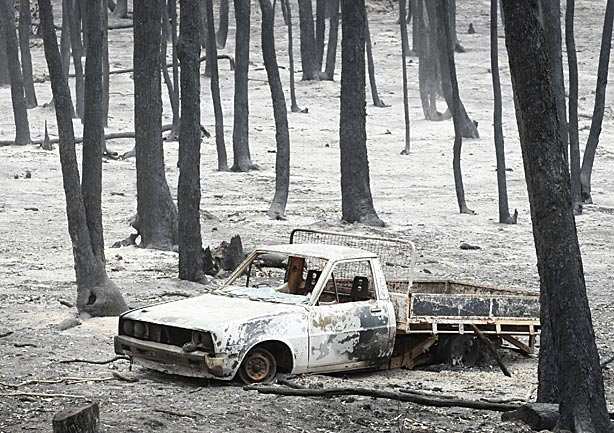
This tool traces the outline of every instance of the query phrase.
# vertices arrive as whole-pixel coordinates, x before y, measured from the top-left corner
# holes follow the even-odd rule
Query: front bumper
[[[114,337],[114,348],[116,354],[128,356],[144,367],[165,373],[191,377],[208,378],[223,380],[232,380],[238,368],[239,355],[220,354],[214,355],[201,351],[187,352],[176,346],[156,342],[146,341],[131,337],[120,335]]]

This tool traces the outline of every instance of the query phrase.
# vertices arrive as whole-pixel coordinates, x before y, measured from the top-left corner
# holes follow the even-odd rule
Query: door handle
[[[369,310],[373,313],[378,313],[382,312],[382,308],[380,307],[374,307]]]

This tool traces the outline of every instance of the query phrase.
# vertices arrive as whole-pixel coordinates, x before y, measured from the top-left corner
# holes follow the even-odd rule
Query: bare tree
[[[368,18],[368,13],[365,16],[365,29],[366,47],[367,61],[369,80],[372,98],[374,106],[381,108],[388,107],[380,97],[378,93],[375,75],[375,67],[373,57],[372,43],[370,34]]]
[[[340,120],[340,150],[341,170],[342,220],[349,222],[358,222],[375,226],[385,225],[379,218],[374,208],[370,187],[370,181],[366,139],[365,47],[365,21],[366,17],[365,0],[342,0],[342,54]]]
[[[506,167],[504,147],[504,140],[502,124],[502,100],[499,69],[498,54],[498,15],[497,17],[498,0],[491,0],[490,11],[490,47],[491,69],[494,99],[493,121],[494,133],[494,141],[496,157],[499,212],[499,222],[503,224],[515,224],[517,221],[517,211],[512,218],[509,209],[506,179]]]
[[[108,34],[108,8],[105,0],[103,0],[101,5],[102,9],[101,13],[102,19],[103,38],[102,39],[102,52],[103,92],[102,103],[103,123],[104,127],[108,127],[110,94],[110,76],[109,74],[110,70],[109,57]],[[106,146],[106,141],[102,140],[103,148],[103,152],[105,155],[109,153]]]
[[[250,0],[235,0],[234,3],[236,24],[235,39],[236,37],[235,50],[235,60],[236,62],[234,74],[235,81],[234,106],[233,143],[234,163],[230,170],[242,172],[257,168],[257,166],[252,162],[249,147],[249,134],[248,83],[249,61],[250,23]]]
[[[160,52],[161,55],[160,64],[167,89],[172,112],[172,123],[173,127],[169,137],[171,139],[176,139],[178,133],[180,113],[179,100],[179,90],[174,79],[169,73],[167,65],[167,42],[170,38],[171,42],[176,39],[175,30],[168,12],[168,4],[164,0],[161,2],[162,18],[162,34]],[[171,51],[173,70],[177,61],[174,45]]]
[[[599,61],[597,74],[597,80],[593,113],[590,130],[585,149],[581,169],[581,195],[584,203],[592,203],[591,190],[591,178],[593,165],[602,127],[605,105],[605,99],[609,67],[613,24],[614,20],[614,0],[607,1],[603,27]]]
[[[211,68],[211,79],[210,83],[215,117],[215,129],[218,166],[218,171],[228,171],[228,167],[224,133],[223,113],[221,103],[218,66],[217,57],[217,51],[212,0],[204,0],[206,15],[208,36],[207,37],[207,55]]]
[[[538,18],[538,0],[527,2],[503,2],[507,48],[515,100],[518,127],[525,169],[541,289],[542,323],[549,322],[552,332],[552,345],[546,350],[554,350],[558,356],[549,358],[556,363],[545,366],[540,361],[540,369],[546,367],[555,372],[554,378],[557,382],[560,413],[557,429],[575,432],[608,432],[612,429],[604,396],[603,381],[590,313],[572,205],[571,190],[562,125],[564,121],[558,114],[554,65],[555,60],[550,56],[544,28]]]
[[[311,0],[298,0],[299,12],[300,36],[300,46],[302,70],[303,70],[302,80],[319,80],[319,72],[318,63],[316,57],[316,40],[314,30],[312,4]]]
[[[290,146],[286,103],[279,73],[279,69],[276,57],[274,35],[274,12],[270,0],[259,0],[262,13],[261,41],[263,57],[268,79],[272,99],[276,131],[276,181],[275,194],[268,212],[269,217],[273,219],[283,219],[285,215],[288,194],[290,166],[289,168]]]
[[[402,70],[403,99],[404,111],[405,135],[405,146],[401,153],[407,156],[410,152],[410,122],[408,96],[407,63],[406,59],[408,55],[409,48],[409,44],[407,31],[406,8],[407,0],[399,0],[399,18],[401,38]]]
[[[74,256],[77,285],[77,309],[82,314],[93,316],[117,315],[128,309],[119,290],[106,274],[100,208],[95,202],[100,200],[100,194],[97,198],[90,195],[96,189],[100,192],[100,169],[93,176],[86,176],[86,170],[94,169],[101,164],[100,146],[90,134],[88,141],[84,143],[84,176],[80,186],[74,139],[74,133],[72,124],[71,99],[67,78],[63,72],[53,21],[53,15],[50,0],[39,0],[40,19],[46,58],[50,75],[60,141],[59,148],[65,194],[68,226]],[[89,86],[101,87],[100,73],[93,69],[91,60],[86,60],[86,66]],[[94,106],[86,111],[85,121],[88,128],[92,127],[100,132],[102,123],[100,113],[96,125],[92,125],[92,117],[98,109]],[[99,29],[95,22],[98,17],[94,14],[90,19],[94,30]],[[97,96],[88,89],[87,102],[97,102],[91,98]],[[92,83],[91,72],[98,76],[98,85]],[[98,183],[91,188],[85,187],[84,183],[90,181]],[[94,156],[97,161],[89,161]]]
[[[24,83],[24,88],[27,108],[33,108],[38,105],[33,82],[31,54],[29,44],[32,20],[31,22],[30,0],[20,0],[19,7],[19,44],[20,50],[22,71]]]
[[[83,53],[83,46],[81,38],[80,21],[81,23],[81,15],[80,11],[79,0],[69,0],[69,6],[71,10],[69,17],[71,49],[75,74],[75,88],[76,110],[75,115],[79,118],[83,119],[84,103],[84,78],[82,61]]]
[[[219,23],[216,35],[217,47],[221,49],[225,48],[227,40],[228,29],[229,23],[229,0],[220,0],[219,15]]]
[[[11,87],[11,95],[16,132],[15,145],[23,145],[31,143],[28,116],[26,104],[21,66],[19,60],[19,52],[17,36],[14,19],[15,15],[13,6],[11,0],[0,0],[0,30],[4,37],[2,38],[5,42],[8,65]]]
[[[581,201],[580,168],[580,153],[578,131],[578,69],[574,30],[574,18],[575,0],[567,0],[566,5],[565,36],[569,75],[569,122],[568,126],[569,130],[570,164],[572,197],[574,205],[574,209],[576,213],[581,213],[582,210]]]
[[[329,33],[327,47],[326,62],[325,71],[320,74],[320,79],[325,80],[333,80],[334,78],[338,40],[339,12],[340,0],[330,0],[330,12],[331,14],[329,20]]]
[[[134,115],[137,182],[137,221],[134,225],[141,237],[141,247],[170,250],[177,244],[177,211],[169,190],[165,175],[164,154],[162,143],[162,111],[160,67],[161,59],[161,42],[162,26],[160,1],[134,0],[134,51],[133,55],[134,73]]]
[[[294,55],[293,52],[293,38],[291,4],[290,6],[289,0],[280,0],[281,8],[287,24],[288,36],[288,48],[290,80],[291,108],[291,112],[308,112],[299,107],[296,100],[295,83]]]
[[[315,35],[315,58],[316,66],[319,73],[322,67],[324,52],[326,28],[325,24],[326,18],[326,11],[328,0],[316,0],[316,12]]]
[[[199,281],[204,278],[201,229],[200,220],[200,201],[201,197],[200,178],[200,143],[201,139],[200,124],[200,38],[199,34],[200,24],[200,12],[197,0],[182,0],[180,4],[180,34],[178,46],[178,55],[181,66],[181,121],[179,141],[179,160],[180,172],[178,186],[178,194],[179,228],[178,232],[179,266],[179,278],[192,281]],[[236,0],[235,5],[242,1]]]

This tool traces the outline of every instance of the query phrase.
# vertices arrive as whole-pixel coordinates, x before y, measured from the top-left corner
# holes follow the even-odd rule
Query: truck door
[[[393,348],[396,325],[394,312],[389,301],[380,299],[370,260],[347,260],[336,264],[323,287],[316,305],[311,308],[309,324],[309,371],[337,370],[341,368],[353,369],[375,366],[390,356]]]

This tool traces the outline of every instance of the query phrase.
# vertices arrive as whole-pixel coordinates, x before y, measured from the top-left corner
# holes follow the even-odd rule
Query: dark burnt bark
[[[548,323],[551,330],[551,346],[540,349],[540,358],[547,355],[546,350],[553,350],[559,356],[549,357],[557,363],[548,367],[557,372],[558,398],[560,405],[559,429],[574,432],[607,432],[611,430],[604,393],[603,381],[587,297],[582,264],[571,200],[571,185],[565,153],[563,120],[558,114],[555,71],[546,40],[546,30],[540,23],[538,17],[538,0],[527,2],[503,2],[506,38],[521,147],[525,170],[541,289],[542,325]]]
[[[218,167],[218,171],[227,171],[228,167],[224,133],[224,129],[223,112],[221,102],[217,55],[216,37],[215,33],[213,7],[212,0],[204,0],[207,17],[207,29],[208,33],[207,42],[207,56],[210,63],[211,71],[211,77],[210,84],[215,120],[215,134],[217,155]]]
[[[77,307],[80,313],[94,316],[117,315],[128,309],[117,287],[108,278],[105,271],[104,258],[96,254],[92,243],[84,200],[80,186],[71,109],[71,97],[67,79],[63,73],[60,53],[57,43],[50,0],[38,0],[46,60],[49,70],[58,127],[59,142],[59,150],[66,202],[66,208],[69,232],[72,243],[77,283]]]
[[[598,67],[594,106],[590,130],[586,146],[583,157],[581,169],[581,195],[584,203],[592,203],[591,190],[591,178],[593,165],[600,136],[604,114],[605,104],[605,99],[608,77],[610,56],[613,24],[614,20],[614,0],[607,0],[606,9],[602,33],[602,37]]]
[[[316,57],[316,42],[314,28],[312,5],[311,0],[298,0],[299,12],[300,36],[300,42],[301,62],[303,73],[302,80],[306,81],[319,79],[319,74],[318,63]]]
[[[370,187],[369,168],[366,141],[366,107],[365,76],[365,25],[366,13],[364,0],[342,0],[342,55],[340,117],[340,143],[342,214],[343,220],[350,223],[357,222],[375,226],[385,225],[379,218],[374,208]]]
[[[496,157],[499,213],[499,222],[503,224],[515,224],[518,217],[512,217],[509,212],[508,198],[506,180],[506,167],[504,147],[504,140],[502,124],[502,98],[500,80],[498,56],[498,0],[491,0],[490,11],[490,54],[494,101],[493,119],[494,135],[494,141]]]
[[[70,21],[71,7],[70,0],[62,0],[62,22],[61,37],[60,41],[62,65],[63,71],[66,76],[70,75],[69,74],[70,62],[70,51],[71,47],[70,30]]]
[[[118,19],[127,18],[128,16],[128,5],[127,0],[117,0],[117,2],[112,14],[113,17]]]
[[[108,126],[110,90],[110,79],[109,74],[110,70],[109,57],[108,34],[108,9],[104,0],[101,5],[102,9],[101,13],[102,21],[103,36],[102,43],[102,64],[103,86],[102,106],[103,124],[104,128]],[[105,140],[102,140],[103,150],[104,155],[108,153]]]
[[[407,31],[406,10],[407,0],[399,0],[399,18],[401,38],[402,70],[403,99],[404,111],[405,135],[405,146],[401,153],[407,155],[410,153],[410,125],[407,80],[407,64],[406,60],[409,49],[409,44]]]
[[[456,195],[460,213],[470,214],[474,213],[466,204],[461,167],[461,156],[463,132],[466,131],[466,121],[471,122],[466,113],[460,99],[454,57],[454,49],[450,33],[449,12],[450,0],[437,0],[436,9],[438,20],[438,34],[440,57],[440,63],[442,79],[442,90],[445,96],[453,118],[455,136],[453,148],[453,167]]]
[[[290,146],[286,103],[279,73],[279,69],[276,57],[274,35],[274,12],[270,0],[259,0],[262,14],[261,42],[263,57],[268,79],[272,99],[276,131],[276,182],[275,193],[268,212],[268,216],[273,219],[284,219],[288,194],[290,169],[289,165],[290,151]]]
[[[178,24],[177,15],[176,0],[168,0],[168,6],[170,23],[171,39],[172,74],[173,80],[174,97],[177,101],[177,106],[179,106],[180,89],[179,78],[179,63],[177,53],[177,36],[178,38],[177,29]],[[178,137],[180,122],[180,115],[178,110],[173,116],[173,128],[170,134],[172,138]]]
[[[322,68],[324,52],[325,40],[325,32],[326,28],[325,24],[326,16],[327,0],[316,0],[316,13],[315,36],[315,60],[318,73],[320,72]]]
[[[165,175],[164,154],[162,143],[162,110],[160,64],[162,59],[160,53],[162,26],[160,2],[147,0],[133,0],[134,16],[134,50],[133,54],[134,74],[134,115],[137,182],[137,212],[139,221],[138,230],[141,237],[141,247],[170,250],[177,244],[177,211],[171,196]]]
[[[289,61],[290,83],[291,105],[291,112],[305,112],[297,105],[295,87],[295,72],[294,65],[293,42],[293,31],[291,7],[289,0],[280,0],[281,6],[283,14],[286,19],[288,35],[288,51]]]
[[[256,168],[255,164],[252,162],[249,148],[249,124],[248,91],[249,53],[250,29],[250,0],[234,0],[236,24],[235,61],[236,61],[234,75],[235,80],[234,107],[233,144],[234,162],[231,168],[232,171],[244,172]]]
[[[447,0],[445,4],[440,4],[445,10],[438,8],[434,17],[429,16],[432,24],[436,23],[439,64],[442,93],[451,112],[453,111],[452,106],[456,104],[457,116],[456,122],[462,138],[479,138],[477,126],[469,117],[458,93],[453,91],[455,86],[458,92],[458,84],[453,84],[453,81],[457,83],[454,61],[454,41],[453,36],[450,31],[451,27],[449,20],[450,0]],[[459,146],[454,147],[460,152]]]
[[[229,0],[220,0],[219,13],[219,23],[216,35],[217,48],[221,49],[225,48],[227,40],[228,29],[229,23]]]
[[[365,16],[365,29],[366,49],[367,61],[369,80],[373,104],[376,107],[383,108],[389,106],[384,103],[379,96],[377,88],[375,73],[375,69],[373,57],[372,43],[370,34],[368,18],[368,13]]]
[[[576,213],[582,213],[581,200],[580,169],[580,154],[578,130],[578,69],[574,30],[574,18],[575,0],[567,0],[565,27],[565,36],[569,76],[569,119],[568,123],[569,137],[570,159],[571,187],[574,209]]]
[[[82,60],[83,52],[83,47],[81,39],[80,23],[81,19],[79,9],[78,0],[70,0],[70,4],[71,12],[69,17],[70,21],[70,30],[71,48],[73,61],[73,65],[75,73],[75,90],[76,110],[75,115],[79,118],[83,119],[84,103],[84,77]]]
[[[179,225],[178,235],[179,263],[179,278],[192,281],[201,281],[204,277],[204,258],[202,244],[200,218],[200,201],[201,197],[200,180],[200,143],[201,139],[200,124],[200,38],[199,34],[200,22],[198,0],[182,0],[180,4],[180,36],[178,44],[178,55],[181,66],[181,119],[179,142],[179,158],[180,172],[178,184],[178,195]],[[236,0],[235,4],[243,2]]]
[[[30,0],[20,0],[19,7],[19,43],[21,59],[22,72],[24,83],[24,88],[27,108],[33,108],[37,106],[37,100],[33,82],[32,63],[29,44],[31,27],[31,22]]]
[[[3,36],[2,38],[5,42],[11,86],[11,95],[16,132],[15,145],[24,145],[30,143],[30,136],[28,116],[25,97],[22,73],[19,58],[19,52],[17,36],[14,19],[15,15],[13,6],[11,0],[0,0],[0,29]]]
[[[171,131],[171,139],[176,139],[177,134],[173,132],[177,129],[180,115],[178,88],[175,85],[168,69],[166,60],[167,56],[167,41],[174,38],[168,33],[173,31],[173,27],[171,23],[166,2],[162,1],[161,5],[162,15],[162,34],[160,51],[161,51],[160,67],[161,67],[168,94],[172,112],[173,124],[173,131]],[[175,51],[173,47],[172,52],[174,58]],[[175,58],[172,59],[174,67]]]
[[[321,79],[326,80],[334,80],[334,75],[336,62],[338,41],[339,13],[340,0],[331,0],[331,4],[330,9],[331,13],[329,21],[329,32],[327,46],[327,50],[325,71],[320,76]]]

